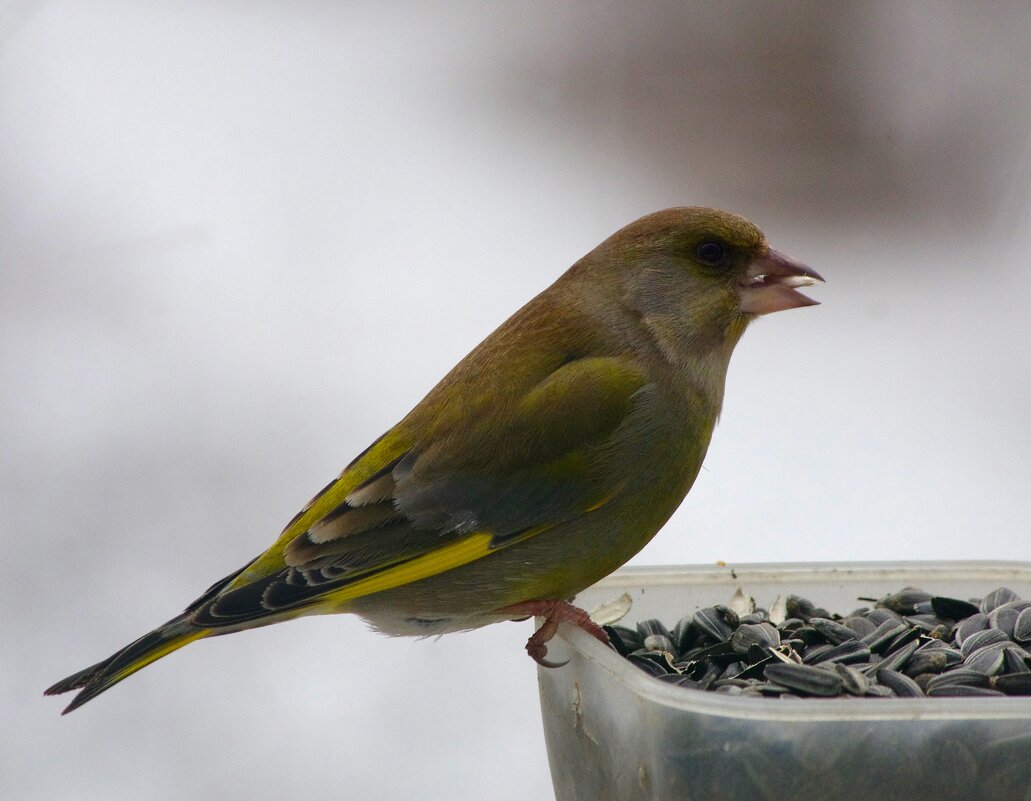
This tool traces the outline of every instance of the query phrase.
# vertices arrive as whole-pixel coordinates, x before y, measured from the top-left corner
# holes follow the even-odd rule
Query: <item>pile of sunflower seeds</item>
[[[843,617],[814,606],[809,600],[792,595],[764,610],[739,592],[729,604],[703,608],[682,619],[670,630],[660,620],[643,620],[634,629],[618,625],[604,626],[616,650],[651,676],[680,686],[735,695],[765,697],[931,697],[1031,695],[1031,600],[1023,600],[1005,586],[971,601],[938,596],[910,586]]]

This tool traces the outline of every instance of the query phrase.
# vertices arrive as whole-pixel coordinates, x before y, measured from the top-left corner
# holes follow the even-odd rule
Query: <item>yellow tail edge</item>
[[[75,690],[81,690],[61,714],[67,714],[146,666],[190,643],[211,633],[211,629],[198,628],[189,624],[185,616],[180,616],[155,629],[104,660],[63,679],[46,690],[43,695],[56,695]]]

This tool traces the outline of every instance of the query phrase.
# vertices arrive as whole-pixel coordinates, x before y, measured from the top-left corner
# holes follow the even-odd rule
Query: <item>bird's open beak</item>
[[[796,291],[798,287],[808,286],[825,280],[810,268],[770,248],[765,255],[753,260],[740,287],[740,307],[743,312],[761,315],[793,308],[814,305],[820,303]]]

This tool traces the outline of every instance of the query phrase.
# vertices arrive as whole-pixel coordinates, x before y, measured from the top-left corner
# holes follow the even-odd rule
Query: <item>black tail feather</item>
[[[103,661],[69,676],[46,689],[44,695],[56,695],[75,690],[80,691],[62,713],[67,714],[152,662],[194,640],[207,635],[207,630],[190,624],[186,615],[181,615],[145,635]]]

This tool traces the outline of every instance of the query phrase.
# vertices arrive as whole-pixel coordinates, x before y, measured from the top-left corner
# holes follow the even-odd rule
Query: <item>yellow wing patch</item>
[[[405,585],[469,563],[485,556],[491,551],[490,543],[494,537],[488,533],[476,533],[401,564],[356,581],[326,595],[316,606],[335,609],[350,600]]]
[[[545,524],[527,530],[497,544],[493,534],[486,532],[477,532],[423,555],[348,584],[338,590],[328,593],[317,606],[325,607],[327,611],[335,611],[347,601],[409,584],[456,568],[480,559],[495,551],[501,550],[552,528],[556,524]]]
[[[412,446],[412,439],[408,432],[395,427],[385,434],[343,471],[340,476],[319,494],[289,523],[275,543],[236,577],[226,589],[232,590],[279,571],[287,567],[284,555],[285,546],[301,533],[308,530],[312,525],[342,504],[350,493],[372,477],[384,467],[404,455]]]

